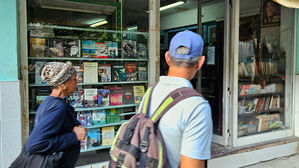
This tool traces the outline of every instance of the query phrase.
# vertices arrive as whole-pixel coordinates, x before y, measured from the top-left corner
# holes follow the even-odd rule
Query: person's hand
[[[77,139],[80,141],[85,139],[87,131],[87,129],[82,127],[83,126],[75,126],[73,129],[73,130],[76,134],[77,135]]]

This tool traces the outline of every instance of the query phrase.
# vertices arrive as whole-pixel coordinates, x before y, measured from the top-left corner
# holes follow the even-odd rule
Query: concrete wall
[[[295,112],[294,119],[294,131],[295,136],[299,137],[299,102],[298,104],[299,100],[299,40],[299,9],[297,9],[297,16],[296,20],[297,24],[296,41],[296,69],[295,86],[295,94],[294,96],[295,98],[294,103],[295,101],[294,114]],[[299,153],[299,149],[298,147],[298,151]]]
[[[19,71],[18,60],[19,62],[18,31],[18,0],[0,0],[0,20],[3,20],[0,23],[0,38],[1,36],[0,45],[0,168],[7,168],[16,157],[20,153],[22,145],[22,129],[20,91]]]

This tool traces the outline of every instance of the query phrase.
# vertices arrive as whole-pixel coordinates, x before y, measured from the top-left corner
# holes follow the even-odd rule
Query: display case
[[[35,112],[40,104],[51,92],[51,87],[40,78],[40,71],[47,62],[54,61],[59,61],[63,62],[70,61],[77,72],[78,88],[74,94],[68,97],[67,101],[75,110],[74,116],[81,122],[82,126],[87,128],[87,135],[86,140],[81,141],[81,152],[93,151],[110,148],[115,135],[120,125],[126,121],[137,112],[138,106],[147,87],[148,81],[148,33],[138,32],[108,30],[50,25],[44,24],[32,23],[28,25],[28,59],[29,103],[29,127],[30,131],[34,127]]]

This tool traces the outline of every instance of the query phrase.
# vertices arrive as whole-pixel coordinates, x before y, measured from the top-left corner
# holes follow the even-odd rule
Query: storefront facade
[[[299,135],[298,131],[299,111],[296,103],[299,87],[299,62],[296,58],[298,46],[298,10],[273,5],[275,17],[269,22],[266,17],[270,2],[257,0],[251,3],[242,0],[226,1],[222,0],[199,4],[194,1],[184,3],[192,3],[195,8],[181,12],[168,14],[164,11],[159,12],[159,1],[151,1],[147,6],[148,14],[135,13],[143,17],[144,23],[139,24],[131,20],[117,17],[122,13],[118,10],[127,10],[134,13],[135,12],[126,8],[123,1],[123,8],[111,4],[112,13],[109,19],[113,20],[113,24],[108,24],[104,30],[98,29],[95,34],[108,33],[112,38],[104,41],[123,43],[123,38],[119,41],[118,36],[124,37],[137,38],[137,42],[148,44],[148,58],[133,58],[128,61],[147,63],[148,77],[145,81],[138,80],[136,84],[145,86],[150,85],[156,81],[160,71],[163,76],[168,69],[159,63],[163,61],[163,53],[167,48],[168,41],[175,32],[186,29],[201,32],[206,43],[206,51],[207,61],[202,70],[192,83],[209,101],[213,109],[214,135],[213,142],[221,147],[223,154],[214,154],[214,158],[208,161],[208,167],[238,167],[248,165],[260,161],[293,154],[297,152],[297,141],[295,137]],[[30,52],[31,48],[30,38],[34,37],[29,30],[37,30],[35,23],[40,23],[43,18],[37,10],[30,2],[7,0],[1,3],[0,18],[9,19],[7,23],[1,23],[1,34],[0,57],[1,61],[0,84],[1,100],[0,115],[1,128],[0,139],[0,163],[1,167],[7,167],[20,151],[30,129],[30,116],[35,113],[30,111],[32,106],[30,99],[35,92],[31,92],[32,88],[45,87],[31,80],[36,77],[29,69],[31,63],[44,62],[45,58],[34,57]],[[62,34],[57,34],[57,30],[53,31],[56,37],[68,39],[80,31],[89,31],[90,29],[83,26],[76,26],[64,25],[56,19],[46,28],[61,29]],[[75,58],[59,59],[55,58],[54,60],[70,60],[74,62],[83,60]],[[138,25],[138,32],[128,30],[134,25]],[[107,153],[107,149],[101,148],[97,155],[102,152]],[[123,62],[127,61],[125,57],[120,57],[118,61]],[[136,85],[132,83],[115,83],[122,86],[131,84]],[[88,150],[91,156],[95,154]],[[96,86],[103,84],[96,82]],[[121,17],[130,17],[123,14]],[[86,61],[95,61],[90,58]],[[53,60],[53,57],[45,60]],[[197,19],[198,15],[203,17]],[[131,108],[126,106],[120,108]],[[65,32],[72,32],[67,35]],[[90,156],[83,153],[86,157]],[[112,62],[116,60],[107,60]],[[50,8],[46,9],[51,12]]]

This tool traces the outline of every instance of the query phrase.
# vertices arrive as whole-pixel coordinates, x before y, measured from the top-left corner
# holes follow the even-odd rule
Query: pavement
[[[294,155],[278,158],[271,160],[262,162],[252,165],[244,167],[242,168],[299,168],[299,154],[295,155]]]

